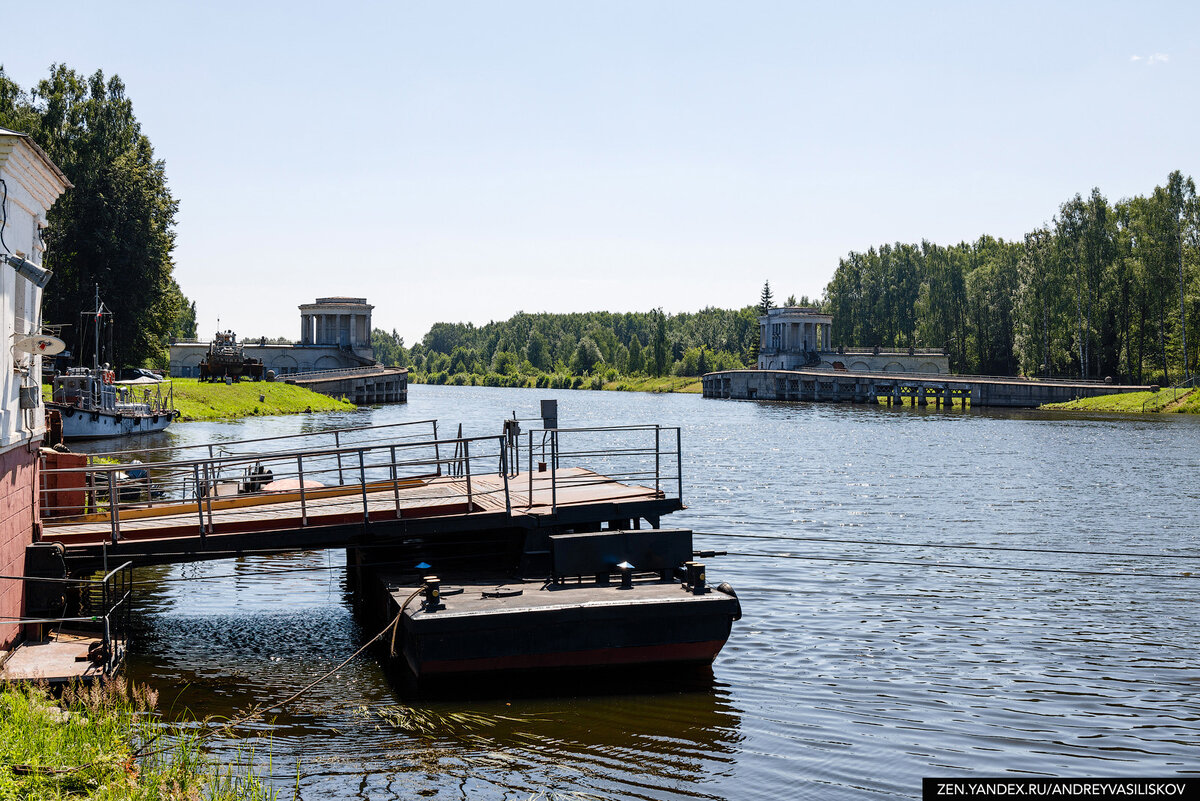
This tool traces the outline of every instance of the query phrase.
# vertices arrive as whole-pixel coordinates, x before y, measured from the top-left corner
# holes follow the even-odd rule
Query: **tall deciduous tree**
[[[60,64],[28,94],[18,91],[8,79],[0,76],[0,123],[29,133],[74,183],[49,212],[46,265],[56,274],[45,292],[45,320],[78,325],[81,312],[93,306],[94,285],[98,284],[105,303],[114,313],[113,352],[105,357],[115,363],[164,362],[167,342],[176,330],[186,301],[172,277],[175,215],[179,206],[168,188],[164,162],[156,157],[149,139],[143,134],[120,77],[107,78],[99,71],[87,78]]]

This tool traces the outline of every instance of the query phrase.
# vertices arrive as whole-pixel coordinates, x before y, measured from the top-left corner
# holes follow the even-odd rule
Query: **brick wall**
[[[28,453],[26,446],[22,445],[0,454],[0,575],[19,576],[24,574],[25,547],[32,541],[34,503],[34,490],[36,479],[37,455]],[[4,618],[21,616],[23,610],[24,590],[23,582],[0,579],[0,649],[8,648],[18,636],[19,626],[4,622]]]

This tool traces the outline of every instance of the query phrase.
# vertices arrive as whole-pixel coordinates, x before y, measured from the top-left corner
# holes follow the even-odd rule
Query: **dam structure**
[[[955,405],[977,407],[1035,408],[1045,404],[1069,401],[1085,397],[1149,390],[1147,386],[1110,384],[1098,381],[1040,380],[978,376],[934,375],[915,373],[827,371],[806,369],[802,370],[736,370],[711,373],[702,377],[702,394],[704,398],[786,401],[845,402],[875,404],[950,407]]]
[[[939,349],[832,348],[832,316],[810,307],[774,308],[760,318],[760,346],[757,369],[717,371],[701,377],[703,398],[784,401],[835,402],[946,407],[954,406],[1028,408],[1101,395],[1150,390],[1148,386],[1115,384],[1097,380],[1069,379],[1031,379],[1016,377],[954,375],[950,373],[948,355]]]

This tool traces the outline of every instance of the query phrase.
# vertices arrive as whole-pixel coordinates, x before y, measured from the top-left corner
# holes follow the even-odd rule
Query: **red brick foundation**
[[[24,576],[25,549],[32,541],[36,510],[34,500],[37,475],[37,453],[30,454],[23,444],[0,454],[0,576]],[[23,612],[24,582],[0,579],[0,649],[6,649],[14,643],[19,633],[19,625],[4,621],[8,618],[19,617]]]

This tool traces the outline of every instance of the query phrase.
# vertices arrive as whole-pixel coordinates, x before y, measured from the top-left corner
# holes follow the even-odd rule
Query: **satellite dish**
[[[57,355],[65,350],[67,344],[57,337],[46,335],[31,335],[18,338],[14,343],[13,348],[15,352],[35,354],[47,356]]]

